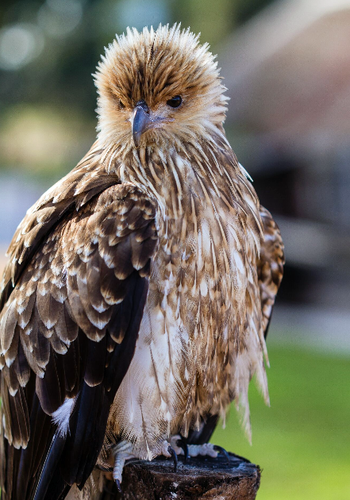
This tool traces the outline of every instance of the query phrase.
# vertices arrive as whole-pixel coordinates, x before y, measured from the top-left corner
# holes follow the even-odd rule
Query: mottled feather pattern
[[[234,400],[241,414],[243,425],[250,437],[248,386],[253,374],[268,403],[265,335],[283,270],[283,245],[279,231],[269,212],[262,207],[247,174],[234,155],[223,128],[227,103],[217,65],[207,46],[200,46],[195,35],[176,26],[138,32],[129,30],[109,47],[95,74],[98,91],[98,138],[81,163],[41,197],[19,225],[8,251],[10,259],[1,283],[0,310],[0,358],[2,406],[0,460],[0,477],[5,499],[26,498],[64,498],[73,483],[84,490],[73,489],[78,499],[87,498],[104,484],[96,465],[103,469],[114,463],[115,445],[123,440],[132,443],[133,457],[150,459],[162,453],[164,441],[179,432],[197,444],[209,438],[220,416],[224,421],[229,404]],[[135,148],[133,116],[140,112],[146,125]],[[176,109],[166,103],[178,94],[182,103]]]
[[[5,436],[17,448],[21,446],[26,447],[29,436],[29,416],[22,389],[28,382],[31,369],[37,374],[37,391],[43,410],[51,415],[63,402],[65,397],[74,397],[80,386],[79,351],[83,347],[75,342],[80,331],[96,342],[105,336],[109,323],[119,320],[113,316],[113,306],[123,301],[128,286],[124,283],[135,270],[142,276],[147,276],[149,259],[155,248],[156,238],[154,223],[154,208],[148,200],[144,200],[134,187],[117,185],[104,191],[102,195],[89,204],[67,223],[61,223],[34,257],[19,281],[1,315],[0,330],[3,382],[11,395],[3,401],[5,416]],[[102,382],[104,364],[96,371],[92,361],[84,377],[89,386]],[[113,345],[122,341],[125,327],[118,330],[111,329],[108,353],[104,346],[106,362],[113,351]],[[92,238],[88,247],[85,240],[87,234]],[[16,414],[16,426],[13,420]]]
[[[255,373],[267,401],[267,386],[262,354],[265,349],[258,282],[257,261],[263,236],[263,228],[258,210],[259,204],[255,193],[240,169],[232,152],[218,135],[202,145],[186,143],[186,149],[169,151],[166,162],[151,148],[139,150],[136,163],[134,153],[124,160],[127,166],[121,173],[123,180],[142,187],[147,183],[147,190],[157,192],[159,248],[153,260],[150,287],[137,351],[109,418],[114,434],[123,436],[139,445],[139,456],[150,458],[158,453],[164,436],[180,430],[186,435],[190,428],[197,427],[208,412],[218,413],[225,419],[227,405],[235,397],[245,409],[244,424],[249,434],[248,385],[251,376]],[[160,437],[151,455],[146,443],[154,440],[154,435]],[[135,372],[137,391],[130,389],[129,378]],[[142,403],[145,392],[152,401],[147,411]],[[203,182],[204,171],[212,170],[212,175]],[[157,185],[157,178],[166,175],[166,182]],[[163,345],[161,332],[165,332],[167,339]],[[144,356],[148,349],[150,354],[148,363]],[[147,430],[142,425],[142,420],[147,421]],[[131,413],[133,418],[131,427],[129,422]],[[167,206],[162,205],[163,200],[167,200]],[[149,378],[143,379],[145,371]],[[237,363],[239,357],[245,361]],[[154,383],[156,390],[150,388]]]
[[[275,298],[283,277],[284,255],[284,246],[278,226],[267,209],[260,207],[260,213],[264,229],[263,234],[263,243],[258,263],[258,272],[263,320],[263,328],[266,333],[271,316]]]
[[[10,260],[4,272],[0,287],[1,293],[0,307],[2,307],[28,260],[45,236],[68,210],[75,209],[77,210],[97,194],[118,181],[111,175],[107,175],[103,159],[104,152],[94,145],[90,151],[69,175],[60,180],[41,197],[28,211],[26,216],[18,227],[7,252]]]

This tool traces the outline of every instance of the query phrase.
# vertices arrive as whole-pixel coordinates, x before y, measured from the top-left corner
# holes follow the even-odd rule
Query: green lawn
[[[268,372],[271,407],[266,406],[252,383],[250,391],[251,415],[253,434],[253,446],[248,445],[238,423],[234,408],[230,412],[225,430],[218,428],[211,441],[260,465],[263,470],[261,484],[257,500],[350,500],[350,357],[339,357],[286,347],[269,347],[269,353],[271,367]]]
[[[250,393],[253,434],[253,446],[249,445],[237,421],[235,409],[232,407],[227,423],[226,429],[218,428],[213,437],[212,441],[260,465],[263,470],[261,486],[256,500],[350,500],[350,358],[338,357],[288,348],[269,347],[269,354],[271,367],[268,371],[271,405],[271,409],[265,406],[262,399],[252,383]]]

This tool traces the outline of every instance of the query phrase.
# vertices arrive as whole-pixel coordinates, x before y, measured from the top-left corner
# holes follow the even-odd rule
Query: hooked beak
[[[145,101],[141,100],[136,105],[134,111],[132,122],[132,131],[134,143],[136,147],[139,147],[141,137],[144,132],[150,127],[151,121],[149,109]]]

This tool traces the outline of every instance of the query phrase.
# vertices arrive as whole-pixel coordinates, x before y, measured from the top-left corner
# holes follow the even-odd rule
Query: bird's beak
[[[149,109],[145,101],[141,100],[136,104],[133,115],[132,122],[132,131],[134,143],[137,148],[139,146],[141,137],[144,132],[150,127],[151,121]]]

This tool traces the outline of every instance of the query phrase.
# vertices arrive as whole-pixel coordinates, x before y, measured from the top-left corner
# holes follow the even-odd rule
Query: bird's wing
[[[70,489],[65,485],[75,483],[82,486],[91,472],[102,445],[110,405],[132,359],[147,294],[151,259],[156,249],[155,207],[149,199],[130,184],[119,184],[107,188],[101,193],[91,197],[86,190],[84,204],[74,204],[72,209],[63,208],[55,222],[47,222],[46,231],[41,232],[41,219],[37,217],[39,244],[30,236],[31,248],[23,241],[32,230],[25,231],[17,244],[21,247],[19,264],[13,268],[10,283],[5,280],[3,308],[0,318],[0,356],[2,408],[1,458],[3,499],[60,499]],[[12,243],[12,252],[17,256],[16,246]],[[52,424],[52,416],[58,425]],[[31,211],[30,219],[36,218]],[[63,196],[61,202],[67,202]]]
[[[118,183],[120,179],[116,176],[108,173],[104,158],[104,152],[93,145],[91,149],[75,168],[43,194],[39,200],[31,207],[17,229],[8,249],[9,262],[4,271],[0,286],[0,312],[23,271],[34,253],[48,234],[68,211],[78,210],[99,193],[108,187]]]
[[[258,273],[261,301],[263,328],[266,337],[276,295],[280,285],[283,276],[284,256],[284,247],[281,235],[279,229],[270,212],[261,206],[260,211],[263,227],[263,236],[261,244],[260,256],[258,262]]]

